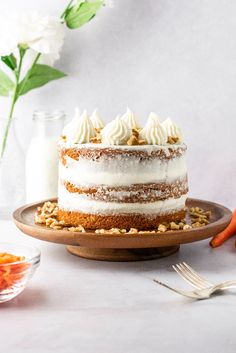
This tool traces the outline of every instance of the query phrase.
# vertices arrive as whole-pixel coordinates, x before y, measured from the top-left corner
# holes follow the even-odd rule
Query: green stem
[[[16,100],[17,85],[16,84],[14,91],[13,97],[12,100],[9,114],[7,122],[4,133],[4,136],[1,149],[0,161],[2,160],[6,147],[7,137],[8,139],[9,130],[11,125],[14,109],[15,104]]]
[[[17,99],[19,95],[20,95],[24,88],[27,81],[30,76],[30,74],[32,70],[38,61],[40,57],[40,55],[42,54],[38,53],[33,62],[31,67],[28,71],[26,75],[22,86],[20,91],[17,92]]]
[[[41,55],[41,53],[38,53],[36,57],[35,56],[35,60],[34,60],[30,70],[31,70],[38,61]]]
[[[19,66],[17,70],[15,72],[15,76],[16,80],[13,94],[11,103],[10,110],[7,122],[4,133],[3,142],[2,141],[1,151],[0,160],[2,160],[6,147],[7,139],[9,134],[9,130],[11,125],[14,109],[15,104],[17,99],[17,90],[20,77],[21,70],[22,66],[23,55],[20,56]]]
[[[6,126],[5,128],[4,135],[1,148],[0,161],[2,160],[6,147],[7,140],[9,133],[10,128],[12,121],[15,105],[19,95],[18,88],[22,66],[23,58],[25,53],[24,53],[20,55],[19,65],[16,71],[15,72],[15,76],[16,80],[15,81],[15,85],[11,103],[10,110]],[[37,62],[40,56],[40,52],[36,57],[29,71],[32,69]]]
[[[67,11],[70,7],[74,0],[71,0],[61,15],[60,18],[63,19]]]

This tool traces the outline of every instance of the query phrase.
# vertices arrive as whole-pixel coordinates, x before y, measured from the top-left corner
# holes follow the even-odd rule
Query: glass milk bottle
[[[64,123],[65,115],[63,112],[57,111],[50,113],[42,111],[36,111],[33,115],[33,133],[26,157],[26,199],[27,203],[35,202],[57,197],[58,181],[58,163],[59,159],[57,146],[59,137],[62,131]]]

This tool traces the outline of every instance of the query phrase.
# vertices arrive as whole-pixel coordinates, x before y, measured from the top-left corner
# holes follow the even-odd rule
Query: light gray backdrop
[[[165,117],[169,115],[182,127],[188,147],[188,159],[190,192],[192,196],[217,201],[232,207],[236,205],[236,189],[235,185],[236,165],[236,27],[236,0],[114,0],[112,9],[102,10],[97,18],[79,30],[68,31],[61,58],[56,64],[58,68],[68,73],[68,77],[33,92],[24,97],[18,105],[16,114],[19,119],[21,141],[26,149],[30,138],[32,112],[36,109],[63,109],[71,118],[75,105],[91,112],[96,106],[107,121],[124,112],[127,105],[136,112],[142,122],[150,111],[154,111]],[[0,2],[0,10],[38,10],[43,13],[59,14],[67,4],[67,0],[11,0]],[[0,103],[1,115],[7,112],[7,99],[1,99]]]

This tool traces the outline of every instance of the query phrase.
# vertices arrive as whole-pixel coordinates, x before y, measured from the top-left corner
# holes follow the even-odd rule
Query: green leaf
[[[16,69],[17,65],[17,61],[14,55],[12,54],[11,54],[7,56],[2,56],[1,59],[10,69],[14,71]]]
[[[48,82],[62,78],[66,76],[66,74],[56,69],[46,65],[39,64],[35,64],[28,72],[24,78],[19,84],[18,89],[18,96],[26,94],[27,92],[31,90],[42,86],[48,83]]]
[[[1,70],[0,71],[0,95],[3,96],[9,96],[9,95],[12,91],[14,88],[14,84],[12,80]]]
[[[65,14],[65,19],[67,26],[71,29],[79,28],[88,22],[96,15],[97,11],[101,8],[104,3],[104,1],[103,0],[99,0],[91,2],[83,1],[78,0],[76,5],[73,6],[68,9]]]

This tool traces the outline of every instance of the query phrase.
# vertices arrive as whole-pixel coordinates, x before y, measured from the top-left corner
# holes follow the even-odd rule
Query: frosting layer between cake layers
[[[164,221],[179,219],[183,217],[188,190],[185,157],[186,146],[182,144],[160,146],[156,145],[122,146],[112,146],[89,144],[84,145],[60,143],[59,191],[58,199],[59,207],[59,217],[69,224],[80,224],[88,228],[104,228],[121,227],[152,228]]]

